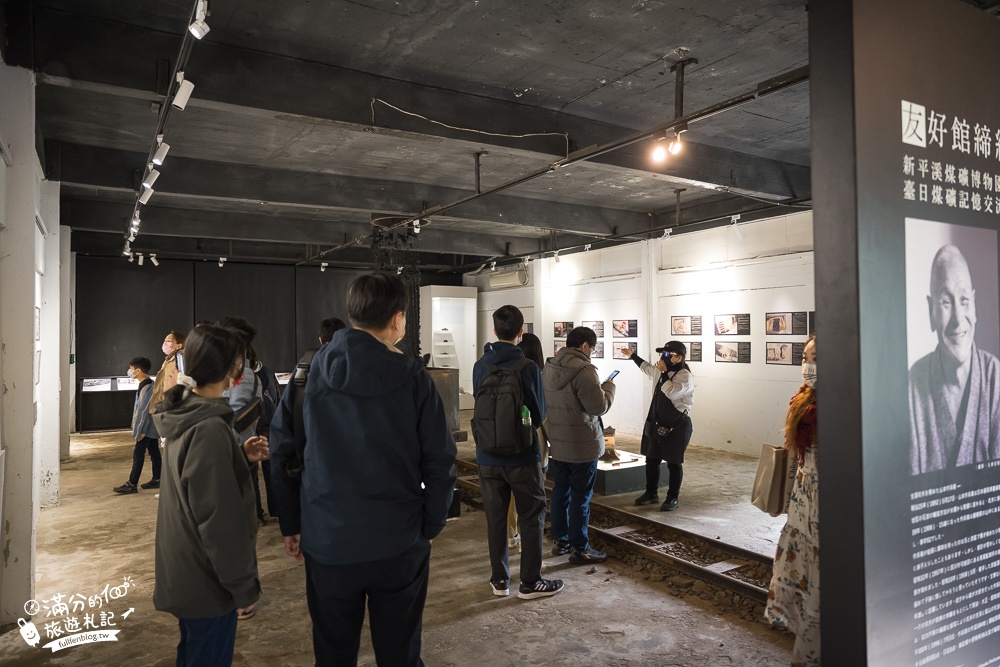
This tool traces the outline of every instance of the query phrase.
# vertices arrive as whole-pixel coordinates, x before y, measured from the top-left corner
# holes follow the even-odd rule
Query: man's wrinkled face
[[[969,359],[974,341],[976,321],[975,295],[968,266],[963,259],[947,261],[936,267],[931,293],[928,298],[929,310],[932,330],[937,333],[940,347],[958,363],[963,364]]]

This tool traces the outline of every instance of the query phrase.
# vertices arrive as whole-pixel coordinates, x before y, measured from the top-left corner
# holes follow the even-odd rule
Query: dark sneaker
[[[494,595],[496,596],[505,597],[510,595],[508,580],[503,580],[490,581],[491,588]]]
[[[592,564],[601,563],[607,560],[607,554],[589,547],[585,550],[574,550],[569,558],[569,562],[575,564]]]
[[[659,498],[657,494],[652,494],[648,493],[645,493],[634,501],[634,505],[641,506],[655,504],[660,502]]]
[[[556,542],[553,547],[551,553],[555,556],[560,556],[568,554],[572,551],[571,547],[568,543]]]
[[[660,507],[660,511],[673,511],[677,509],[679,504],[677,498],[670,498],[668,497]]]
[[[128,481],[126,481],[123,485],[114,488],[113,491],[119,494],[130,494],[137,493],[138,489],[135,485]]]
[[[522,582],[519,587],[518,598],[528,600],[552,596],[558,593],[563,589],[564,585],[562,580],[552,580],[540,579],[531,585]]]
[[[140,488],[145,489],[158,489],[160,486],[160,479],[150,479],[149,481],[140,485]]]

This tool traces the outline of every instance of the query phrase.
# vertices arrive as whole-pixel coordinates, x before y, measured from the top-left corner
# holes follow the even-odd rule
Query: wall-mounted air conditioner
[[[489,278],[489,283],[491,288],[498,289],[516,287],[522,287],[526,285],[528,281],[527,271],[523,269],[516,270],[502,273],[492,273]]]

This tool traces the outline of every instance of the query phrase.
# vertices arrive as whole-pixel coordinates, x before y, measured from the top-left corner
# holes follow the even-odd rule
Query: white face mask
[[[127,372],[127,376],[130,378],[135,378],[136,376],[136,372],[134,369],[130,368]]]
[[[802,366],[802,375],[804,383],[805,384],[810,387],[814,387],[817,380],[817,368],[816,364],[808,364],[804,363]]]

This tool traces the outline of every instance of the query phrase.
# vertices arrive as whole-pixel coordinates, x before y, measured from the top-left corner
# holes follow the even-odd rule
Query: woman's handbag
[[[751,493],[751,501],[754,506],[771,514],[787,513],[792,488],[797,474],[797,460],[783,447],[764,443]]]

